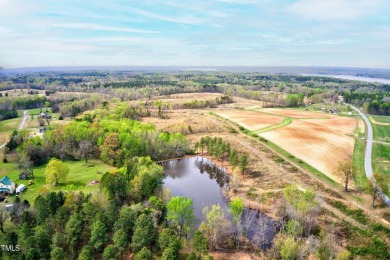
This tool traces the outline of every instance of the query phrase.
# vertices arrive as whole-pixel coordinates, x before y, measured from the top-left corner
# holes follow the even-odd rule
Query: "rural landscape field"
[[[0,0],[0,259],[9,260],[158,260],[390,260],[390,0],[299,0],[279,1],[257,0],[226,0],[66,1]]]

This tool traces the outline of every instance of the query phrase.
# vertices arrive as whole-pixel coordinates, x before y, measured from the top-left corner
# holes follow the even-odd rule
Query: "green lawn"
[[[378,143],[373,143],[372,157],[373,171],[383,175],[387,180],[390,185],[390,125],[385,125],[377,124],[372,122],[373,132],[375,141],[385,142],[389,145]],[[376,122],[385,123],[390,123],[390,116],[370,116],[370,120],[374,119]]]
[[[373,124],[372,123],[373,128],[374,140],[379,141],[385,142],[389,142],[390,144],[390,126],[385,125]]]
[[[364,188],[366,183],[367,179],[365,172],[364,164],[365,148],[366,143],[365,140],[360,139],[365,135],[361,133],[360,132],[355,140],[355,142],[353,156],[353,168],[354,176],[353,174],[355,186],[356,185],[360,188]]]
[[[0,176],[1,178],[6,175],[18,184],[25,184],[29,189],[18,196],[23,200],[26,199],[32,204],[39,193],[40,190],[44,190],[45,188],[50,191],[61,191],[59,190],[68,191],[75,190],[89,193],[96,189],[99,186],[85,186],[92,180],[100,180],[101,176],[98,172],[103,173],[114,168],[107,165],[98,160],[90,160],[87,164],[83,161],[66,161],[65,163],[69,168],[69,172],[66,183],[57,185],[56,187],[46,183],[45,172],[45,165],[39,166],[34,168],[34,174],[35,178],[31,186],[28,186],[29,180],[18,180],[18,176],[20,172],[17,168],[17,163],[6,163],[0,162]],[[11,196],[10,201],[15,197]]]
[[[16,118],[0,121],[0,144],[2,144],[6,142],[6,141],[14,130],[18,129],[22,119],[23,118],[19,117],[17,118]]]
[[[376,116],[371,116],[373,117],[375,121],[382,123],[389,123],[390,125],[390,116],[380,116],[374,115]]]

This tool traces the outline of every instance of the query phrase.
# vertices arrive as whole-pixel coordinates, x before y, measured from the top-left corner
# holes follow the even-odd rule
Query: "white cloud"
[[[203,19],[190,15],[178,17],[170,16],[163,15],[143,10],[142,9],[129,7],[127,10],[145,17],[163,21],[175,23],[188,24],[194,24],[192,25],[199,24],[197,25],[206,23]]]
[[[308,19],[323,20],[351,20],[359,18],[370,14],[377,10],[383,0],[299,0],[287,6],[287,11],[293,14],[295,14]]]
[[[115,27],[105,26],[93,24],[81,23],[64,23],[60,24],[55,24],[51,26],[56,28],[77,29],[89,30],[104,31],[125,32],[134,33],[158,33],[158,31],[143,30],[141,29],[131,28]]]

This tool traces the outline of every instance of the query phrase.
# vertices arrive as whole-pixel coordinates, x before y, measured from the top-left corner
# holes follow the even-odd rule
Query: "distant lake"
[[[195,157],[169,161],[161,163],[164,169],[165,176],[164,181],[164,187],[169,188],[174,196],[184,196],[193,199],[194,210],[197,220],[197,225],[199,225],[203,219],[202,209],[206,206],[212,206],[214,203],[220,205],[225,211],[227,216],[230,218],[228,211],[229,209],[229,202],[222,191],[227,188],[230,177],[226,174],[224,169],[218,166],[206,158],[199,156]],[[256,211],[248,209],[244,209],[242,220],[243,225],[247,227],[247,238],[259,247],[268,248],[272,245],[272,241],[276,231],[274,221],[266,215]]]
[[[390,80],[389,79],[375,78],[364,77],[345,75],[331,75],[313,74],[301,74],[304,76],[309,76],[328,77],[341,79],[350,80],[362,81],[367,82],[374,82],[386,84],[390,84]]]

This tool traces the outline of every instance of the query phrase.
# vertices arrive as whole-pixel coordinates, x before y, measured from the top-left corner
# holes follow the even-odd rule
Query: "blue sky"
[[[142,65],[233,66],[333,66],[390,68],[390,1],[386,0],[198,0],[194,1],[180,0],[109,1],[71,0],[64,1],[56,0],[0,0],[0,66],[5,68],[18,67],[61,66],[125,66]]]

